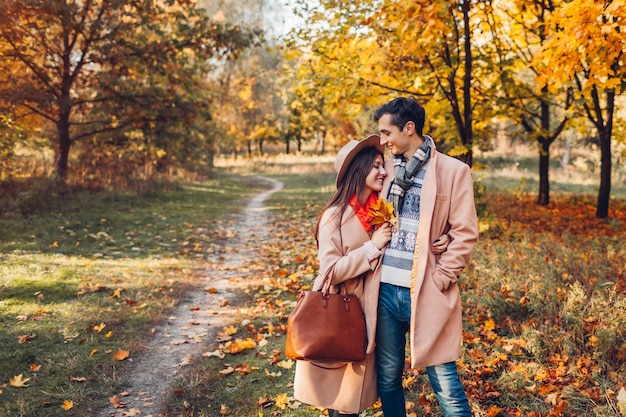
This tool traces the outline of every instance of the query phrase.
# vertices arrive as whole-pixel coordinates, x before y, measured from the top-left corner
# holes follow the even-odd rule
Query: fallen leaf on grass
[[[238,339],[234,342],[230,343],[227,347],[227,352],[233,354],[238,353],[246,349],[252,349],[256,348],[256,342],[250,338],[245,339],[247,340],[242,340]]]
[[[141,414],[141,411],[135,408],[133,408],[126,412],[123,412],[122,415],[124,417],[133,417],[138,415]]]
[[[230,409],[225,404],[221,404],[220,411],[220,415],[225,416],[230,414]]]
[[[219,375],[221,376],[225,376],[230,374],[234,372],[235,370],[233,367],[229,366],[227,368],[221,371],[219,371]]]
[[[252,369],[248,363],[243,363],[245,364],[236,365],[235,368],[239,375],[245,375],[250,373],[251,371],[252,373]]]
[[[32,364],[30,366],[30,372],[37,372],[41,369],[42,365]]]
[[[205,288],[204,290],[210,294],[215,294],[219,291],[215,288],[211,287],[212,288]]]
[[[61,406],[62,409],[66,411],[71,409],[74,406],[73,401],[69,400],[65,400]]]
[[[87,379],[84,377],[70,377],[70,381],[73,382],[85,382]]]
[[[278,395],[275,399],[275,406],[279,408],[284,410],[289,402],[289,398],[286,393],[283,393]]]
[[[226,334],[227,335],[232,335],[236,333],[238,329],[238,327],[232,325],[228,327],[224,327],[222,332],[218,333],[218,335]]]
[[[293,366],[295,362],[291,359],[287,359],[287,360],[280,361],[275,364],[285,369],[291,369]]]
[[[76,338],[80,335],[79,332],[76,331],[71,329],[65,328],[63,328],[62,333],[65,340],[72,340]]]
[[[99,324],[101,325],[96,325],[92,328],[98,333],[100,333],[106,326],[106,324],[104,323]]]
[[[129,357],[129,351],[119,349],[121,350],[116,351],[113,356],[115,360],[122,361]]]
[[[37,335],[33,333],[32,333],[30,334],[29,334],[18,336],[18,343],[21,344],[28,344],[30,340],[31,340],[37,337]]]
[[[92,357],[98,352],[98,349],[94,349],[90,352],[89,356]]]
[[[17,388],[21,388],[28,387],[27,382],[31,379],[29,378],[23,378],[23,374],[18,374],[20,375],[14,376],[15,377],[9,379],[9,381],[10,385]]]
[[[109,297],[110,299],[119,298],[121,297],[121,293],[122,289],[116,289]]]
[[[260,397],[258,401],[257,400],[257,405],[262,408],[267,408],[273,405],[275,401],[266,394],[264,397]]]

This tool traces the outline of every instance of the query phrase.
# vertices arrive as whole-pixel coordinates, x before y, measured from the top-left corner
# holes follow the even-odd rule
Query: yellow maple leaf
[[[99,324],[101,325],[96,325],[92,328],[98,333],[100,333],[106,326],[106,324],[104,323]]]
[[[486,321],[485,322],[484,327],[485,331],[491,331],[495,329],[496,325],[494,320],[490,318]]]
[[[280,408],[284,410],[286,407],[289,401],[289,399],[286,393],[282,393],[277,396],[274,400],[275,402],[275,406]]]
[[[121,349],[116,352],[115,352],[113,356],[115,360],[122,361],[128,357],[129,355],[129,351],[123,350]]]
[[[291,369],[295,363],[293,360],[289,359],[287,360],[285,360],[277,362],[276,365],[281,367],[285,369]]]
[[[65,400],[61,406],[62,409],[66,411],[71,409],[74,406],[73,401],[69,400]]]
[[[383,197],[379,197],[377,201],[370,206],[368,213],[371,217],[370,223],[374,226],[381,225],[385,223],[385,222],[389,222],[392,226],[396,226],[396,218],[394,214],[394,210],[392,202],[387,202]]]
[[[227,347],[228,349],[228,353],[235,354],[240,352],[246,349],[252,349],[256,348],[256,343],[253,339],[249,338],[245,339],[247,340],[242,340],[238,339],[234,342],[233,342]]]
[[[9,379],[9,381],[10,385],[17,388],[21,388],[28,387],[28,384],[25,384],[31,379],[29,378],[23,378],[23,374],[18,374],[20,375],[14,376],[15,377]]]

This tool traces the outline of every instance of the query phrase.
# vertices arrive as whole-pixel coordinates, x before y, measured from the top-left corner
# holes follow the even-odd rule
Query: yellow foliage
[[[29,378],[23,378],[23,374],[18,374],[20,375],[14,376],[15,377],[9,379],[9,382],[10,386],[18,388],[22,388],[30,386],[26,383],[31,379]]]
[[[383,197],[379,197],[377,201],[370,206],[368,213],[371,217],[370,223],[374,226],[381,225],[385,223],[385,222],[389,222],[392,226],[396,226],[396,218],[394,212],[393,204],[391,202],[387,202]]]

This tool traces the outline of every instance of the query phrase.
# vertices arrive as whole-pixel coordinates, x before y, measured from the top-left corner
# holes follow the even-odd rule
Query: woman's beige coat
[[[337,369],[324,369],[305,361],[297,361],[294,382],[294,397],[300,401],[325,408],[330,408],[346,412],[357,413],[367,408],[377,400],[376,373],[374,358],[375,324],[379,283],[374,276],[374,271],[378,269],[380,257],[368,262],[366,248],[362,245],[371,238],[349,206],[344,213],[340,230],[336,214],[338,210],[335,206],[325,212],[320,220],[318,257],[320,266],[320,273],[313,285],[313,291],[321,288],[324,277],[328,274],[333,285],[344,282],[348,293],[356,295],[359,299],[365,316],[368,336],[367,357],[363,362],[349,363]],[[338,366],[343,364],[319,364],[326,367]]]
[[[478,236],[478,227],[469,165],[437,152],[434,146],[421,193],[420,220],[413,266],[412,309],[410,328],[411,367],[422,367],[454,361],[460,357],[462,337],[462,314],[459,288],[456,283],[459,273],[467,266]],[[351,412],[360,412],[377,399],[374,355],[377,305],[380,280],[380,258],[369,263],[363,243],[370,238],[349,207],[343,215],[341,232],[332,218],[332,209],[325,213],[320,224],[319,249],[320,274],[314,284],[314,289],[319,289],[326,273],[330,274],[333,284],[339,283],[342,279],[366,273],[364,283],[359,279],[348,282],[348,289],[359,297],[365,314],[369,340],[366,361],[331,371],[325,370],[303,361],[297,361],[294,389],[296,399],[317,406]],[[430,244],[444,232],[453,238],[446,251],[437,257],[430,250]],[[381,195],[386,196],[394,171],[392,158],[388,158],[385,167],[388,173]]]

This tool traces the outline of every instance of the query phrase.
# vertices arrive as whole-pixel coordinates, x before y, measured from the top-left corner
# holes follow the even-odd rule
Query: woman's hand
[[[447,250],[448,246],[451,241],[450,237],[446,234],[444,234],[435,240],[431,246],[431,252],[436,255],[439,255]]]
[[[374,230],[371,239],[372,243],[381,251],[385,246],[391,239],[392,229],[390,223],[386,222]]]

